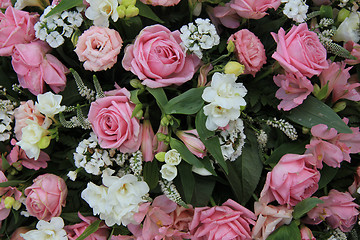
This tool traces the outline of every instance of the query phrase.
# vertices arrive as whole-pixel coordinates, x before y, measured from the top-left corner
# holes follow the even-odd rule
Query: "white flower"
[[[349,41],[353,41],[357,43],[360,39],[360,35],[359,28],[360,21],[359,12],[352,12],[339,26],[335,34],[332,38],[335,41],[342,41],[346,42]]]
[[[64,228],[64,222],[62,218],[60,217],[54,217],[49,221],[51,222],[48,222],[41,220],[37,223],[36,228],[37,226],[37,230],[32,230],[20,235],[20,236],[26,240],[49,240],[47,239],[56,240],[68,240],[66,232],[63,228]]]
[[[222,153],[226,161],[227,160],[234,161],[241,155],[243,146],[244,146],[245,142],[246,136],[244,133],[244,125],[243,120],[239,118],[234,121],[230,121],[227,128],[220,133],[220,142]]]
[[[65,39],[56,31],[52,31],[51,33],[47,35],[46,40],[46,42],[51,46],[49,47],[55,48],[59,47],[61,45],[65,42]]]
[[[89,19],[95,21],[93,22],[95,26],[99,26],[108,27],[109,25],[109,21],[108,19],[110,16],[115,23],[118,20],[119,16],[117,10],[118,4],[121,3],[117,0],[86,0],[90,5],[85,12],[85,16]]]
[[[176,149],[172,149],[168,151],[165,154],[165,163],[171,165],[175,165],[173,166],[180,164],[181,160],[181,157],[179,152]]]
[[[240,109],[240,106],[246,106],[246,103],[243,97],[247,94],[247,90],[242,83],[237,83],[235,82],[237,78],[234,74],[225,74],[216,72],[212,77],[211,86],[204,89],[202,96],[203,99],[208,102],[216,102],[217,105],[227,109],[233,108]]]
[[[81,196],[89,205],[93,210],[93,214],[107,213],[111,212],[112,208],[109,204],[105,204],[107,200],[108,194],[108,188],[104,186],[98,186],[91,182],[89,182],[86,188],[82,191]]]
[[[227,109],[220,106],[215,102],[204,106],[204,113],[207,117],[206,124],[206,128],[211,131],[215,130],[219,127],[224,127],[228,124],[230,120],[234,120],[240,117],[240,109],[233,108]]]
[[[77,177],[77,172],[75,171],[69,171],[67,175],[71,181],[75,181]]]
[[[172,181],[177,175],[177,170],[176,166],[168,164],[163,164],[165,165],[162,165],[160,172],[162,174],[162,178],[168,181]]]
[[[213,174],[210,172],[205,168],[199,168],[194,165],[192,167],[192,172],[194,172],[202,176],[210,176]]]
[[[284,7],[283,12],[287,17],[299,23],[304,22],[307,17],[306,15],[309,7],[303,0],[288,0],[290,1],[286,1],[286,3]]]
[[[47,92],[43,94],[39,94],[37,97],[37,103],[35,103],[35,105],[36,109],[40,111],[43,114],[49,117],[53,117],[56,114],[65,110],[65,106],[60,106],[60,104],[62,100],[62,96],[60,95],[53,94],[52,92]]]

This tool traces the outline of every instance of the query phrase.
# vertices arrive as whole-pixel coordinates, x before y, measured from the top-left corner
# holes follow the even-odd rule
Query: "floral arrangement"
[[[360,186],[360,91],[359,75],[360,67],[360,0],[77,0],[0,0],[0,201],[0,239],[106,240],[255,239],[358,239],[360,235],[359,217]]]

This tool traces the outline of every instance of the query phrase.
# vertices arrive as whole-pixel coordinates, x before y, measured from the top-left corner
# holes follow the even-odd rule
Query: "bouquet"
[[[360,182],[360,103],[359,83],[360,59],[359,0],[93,0],[0,0],[0,200],[0,239],[110,240],[251,239],[358,239],[360,232],[359,220]]]

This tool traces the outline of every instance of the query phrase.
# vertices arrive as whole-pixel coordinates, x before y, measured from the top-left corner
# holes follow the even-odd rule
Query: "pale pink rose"
[[[0,10],[0,56],[8,56],[12,55],[15,44],[19,44],[28,43],[35,39],[35,34],[34,25],[38,19],[38,14],[32,14],[28,12],[15,9],[10,5],[3,14]]]
[[[346,99],[354,101],[360,101],[360,95],[356,88],[360,86],[360,83],[349,83],[350,76],[349,72],[351,68],[345,68],[345,62],[330,62],[329,60],[330,65],[328,69],[323,70],[319,77],[321,83],[321,87],[324,87],[328,82],[328,90],[326,96],[327,98],[332,92],[332,102],[336,102],[340,99]]]
[[[61,178],[53,174],[44,174],[39,176],[33,180],[33,184],[29,187],[25,189],[26,200],[25,204],[26,208],[30,215],[35,217],[39,220],[49,221],[52,217],[56,217],[60,216],[63,207],[65,206],[68,190],[64,180]]]
[[[19,142],[22,138],[22,128],[27,126],[27,120],[31,120],[37,123],[41,126],[44,124],[45,120],[45,116],[38,111],[35,107],[34,103],[31,99],[26,102],[21,102],[21,105],[14,110],[15,126],[14,130],[16,137],[16,138]]]
[[[142,2],[145,4],[146,4],[154,6],[163,6],[167,7],[168,6],[172,6],[176,5],[181,1],[179,0],[139,0]]]
[[[103,148],[117,148],[123,153],[133,153],[139,149],[141,142],[141,126],[138,119],[134,117],[131,117],[133,111],[136,105],[130,102],[130,92],[124,88],[112,91],[112,95],[97,99],[97,100],[91,103],[90,109],[88,114],[88,118],[92,126],[94,132],[98,138],[100,146]]]
[[[280,6],[281,2],[281,0],[233,0],[231,4],[231,8],[235,10],[240,17],[248,19],[259,19],[267,15],[266,11],[270,8],[275,9],[275,10]]]
[[[349,232],[352,228],[355,223],[356,223],[359,212],[357,209],[360,206],[353,202],[356,199],[352,197],[349,192],[340,192],[334,189],[331,189],[328,195],[320,198],[324,203],[320,203],[313,209],[307,213],[308,220],[305,220],[309,223],[317,224],[323,221],[323,218],[333,229],[338,228],[344,232]]]
[[[250,225],[254,225],[256,217],[254,213],[229,198],[222,206],[208,207],[203,207],[195,208],[194,217],[190,225],[190,229],[192,236],[191,240],[219,240],[223,239],[234,240],[251,240],[251,232]]]
[[[161,152],[166,152],[169,146],[169,144],[164,141],[159,141],[157,137],[157,133],[160,133],[166,135],[168,134],[168,126],[164,126],[160,124],[157,132],[154,136],[153,141],[154,152],[155,154]]]
[[[166,229],[166,235],[167,237],[171,237],[175,240],[189,239],[191,238],[190,229],[190,224],[193,218],[194,212],[194,210],[192,206],[188,205],[188,208],[186,208],[181,206],[177,206],[175,210],[169,214],[173,218],[173,222],[171,226],[170,225],[168,229]]]
[[[29,169],[39,170],[41,168],[46,168],[47,166],[47,161],[50,161],[50,158],[48,154],[43,151],[40,151],[40,155],[36,161],[34,158],[29,159],[25,152],[25,151],[18,146],[15,139],[11,139],[11,143],[13,147],[9,154],[8,154],[6,158],[9,164],[11,165],[16,162],[18,162],[23,166]]]
[[[125,50],[125,54],[122,63],[125,70],[130,71],[143,81],[142,84],[152,88],[156,88],[168,86],[173,84],[180,85],[190,80],[196,71],[200,61],[196,55],[189,55],[181,46],[180,32],[176,31],[172,32],[162,25],[152,25],[143,29],[136,38],[134,43],[127,46]]]
[[[0,221],[1,221],[7,218],[10,213],[11,209],[10,207],[9,209],[5,207],[4,199],[7,197],[14,197],[15,200],[19,201],[22,194],[21,192],[14,187],[8,186],[10,187],[0,187],[0,197],[1,195],[0,201],[1,199],[0,206]],[[8,180],[3,172],[4,171],[0,171],[0,183],[5,182],[9,181]]]
[[[280,160],[273,170],[267,174],[266,182],[260,196],[260,202],[266,204],[275,200],[281,205],[287,204],[289,206],[294,206],[299,202],[311,196],[317,191],[320,177],[320,173],[307,164],[313,156],[312,154],[299,155],[295,154],[285,154]]]
[[[301,236],[301,240],[316,240],[316,239],[313,235],[311,230],[307,227],[303,225],[300,230]]]
[[[152,161],[154,157],[154,145],[153,147],[154,132],[152,128],[151,123],[149,120],[144,120],[143,124],[142,125],[142,130],[141,149],[143,157],[143,160],[146,162]]]
[[[265,50],[263,45],[259,39],[253,33],[246,29],[243,29],[230,36],[229,40],[233,41],[235,45],[235,52],[237,56],[238,61],[245,66],[245,74],[250,74],[254,76],[262,67],[266,63],[266,59]]]
[[[255,215],[257,216],[257,220],[255,225],[252,230],[252,238],[256,240],[264,240],[275,230],[284,224],[287,225],[292,221],[292,214],[293,210],[289,209],[285,206],[277,206],[267,205],[259,202],[255,202],[254,207]]]
[[[85,217],[78,212],[78,216],[83,221],[74,225],[68,225],[64,227],[65,232],[66,231],[68,239],[71,240],[76,240],[85,230],[85,229],[95,221],[99,220],[98,218],[90,216],[89,217]],[[86,238],[84,239],[89,240],[107,240],[109,235],[109,228],[102,222],[101,222],[97,231],[93,233]]]
[[[119,33],[115,30],[104,27],[92,26],[87,30],[80,36],[76,45],[75,53],[78,55],[80,61],[84,63],[84,69],[92,71],[100,71],[110,69],[117,61],[117,57],[120,52],[122,45],[123,41]]]
[[[52,90],[56,93],[63,91],[66,85],[66,75],[69,71],[57,58],[52,55],[47,53],[51,48],[45,43],[39,40],[26,44],[19,44],[15,45],[12,57],[12,65],[14,70],[17,74],[20,85],[24,88],[27,88],[32,94],[37,95],[43,93],[45,89],[45,82],[49,85]]]
[[[349,41],[345,43],[344,48],[348,50],[351,54],[353,56],[357,59],[356,60],[348,59],[345,60],[345,63],[351,65],[355,65],[359,63],[360,63],[360,45],[352,41]]]
[[[302,104],[309,94],[310,95],[313,90],[313,86],[310,80],[303,76],[297,76],[294,74],[285,72],[285,75],[277,75],[273,77],[275,84],[281,89],[278,89],[275,96],[282,101],[280,103],[278,106],[279,110],[283,109],[284,111],[288,111]]]
[[[0,8],[5,9],[10,6],[12,6],[11,0],[0,0]]]
[[[202,157],[206,156],[206,150],[205,146],[201,140],[200,139],[198,133],[196,129],[193,129],[191,130],[177,131],[176,134],[179,138],[186,146],[189,150],[191,152],[196,156],[200,158],[204,158]]]
[[[280,27],[278,34],[271,33],[277,45],[277,51],[271,56],[287,71],[295,74],[299,73],[309,78],[315,75],[319,75],[322,71],[324,69],[328,68],[328,63],[326,59],[327,55],[327,51],[320,42],[316,32],[309,31],[306,23],[303,23],[298,26],[293,26],[289,32],[285,34],[285,30]]]
[[[218,5],[218,6],[214,8],[213,12],[215,17],[219,19],[222,25],[226,26],[224,27],[235,29],[239,27],[240,25],[240,18],[239,16],[234,9],[231,8],[231,3],[232,5],[233,1],[229,1],[231,2],[225,4],[224,6]]]
[[[11,236],[10,240],[24,240],[24,238],[19,235],[22,234],[23,234],[33,229],[29,228],[30,227],[20,227],[16,229]]]

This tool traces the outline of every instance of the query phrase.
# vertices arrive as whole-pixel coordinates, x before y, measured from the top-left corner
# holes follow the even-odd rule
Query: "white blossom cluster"
[[[275,117],[274,119],[266,121],[266,124],[275,128],[277,128],[281,130],[284,134],[292,140],[296,140],[298,136],[297,133],[296,129],[291,124],[287,122],[283,119],[277,120]]]
[[[195,20],[196,24],[190,23],[181,27],[180,32],[181,32],[180,37],[182,41],[182,45],[184,46],[186,50],[195,54],[201,59],[203,56],[202,50],[210,49],[214,46],[218,45],[220,42],[220,38],[216,31],[215,26],[211,23],[209,19],[203,19],[199,18]]]
[[[264,130],[261,130],[257,133],[256,134],[257,140],[261,149],[264,149],[267,143],[268,139],[268,137]]]
[[[120,178],[116,176],[103,176],[103,185],[98,186],[91,182],[89,182],[87,186],[80,195],[89,205],[93,210],[94,215],[100,214],[100,219],[105,220],[106,226],[112,226],[115,224],[127,226],[130,223],[135,223],[134,220],[133,215],[138,212],[139,204],[145,202],[144,198],[146,197],[149,191],[149,187],[145,181],[139,181],[137,177],[131,174],[128,174]]]
[[[34,26],[36,37],[42,40],[47,42],[52,48],[56,48],[63,44],[66,38],[70,38],[74,31],[80,27],[83,21],[82,14],[78,11],[64,11],[61,13],[54,14],[48,17],[44,17],[56,6],[48,6],[44,11],[40,18],[39,22],[37,22]]]
[[[245,87],[242,83],[236,83],[237,77],[233,74],[225,74],[217,72],[212,76],[211,86],[205,88],[203,92],[202,97],[205,101],[211,103],[204,106],[204,113],[207,117],[206,124],[206,128],[211,131],[215,130],[220,127],[226,127],[231,120],[235,120],[239,118],[241,111],[241,107],[246,106],[246,102],[244,98],[247,93],[247,89]]]
[[[244,125],[243,120],[239,118],[233,121],[230,121],[226,129],[220,132],[220,138],[219,136],[221,149],[225,160],[235,161],[241,154],[242,153],[242,149],[245,143],[246,136],[244,133]]]
[[[64,228],[64,222],[62,218],[60,217],[53,217],[49,222],[42,220],[39,221],[36,226],[37,229],[28,231],[28,232],[20,234],[21,238],[25,239],[26,240],[40,240],[44,239],[61,240],[67,240],[68,238],[66,232],[63,228]]]
[[[180,195],[178,191],[172,181],[168,181],[164,179],[161,181],[159,181],[159,184],[162,192],[171,200],[179,205],[186,207],[187,207],[185,202],[182,200]]]
[[[11,135],[11,129],[12,129],[11,125],[13,121],[14,117],[13,116],[14,111],[13,111],[15,106],[14,105],[10,100],[0,100],[0,141],[5,141],[9,139]]]
[[[307,14],[309,6],[306,3],[306,1],[300,0],[282,0],[282,3],[285,3],[284,10],[283,8],[283,13],[289,18],[299,23],[304,22],[307,17]]]
[[[347,240],[347,237],[345,233],[343,232],[338,228],[337,228],[333,231],[333,235],[328,238],[327,240]]]

